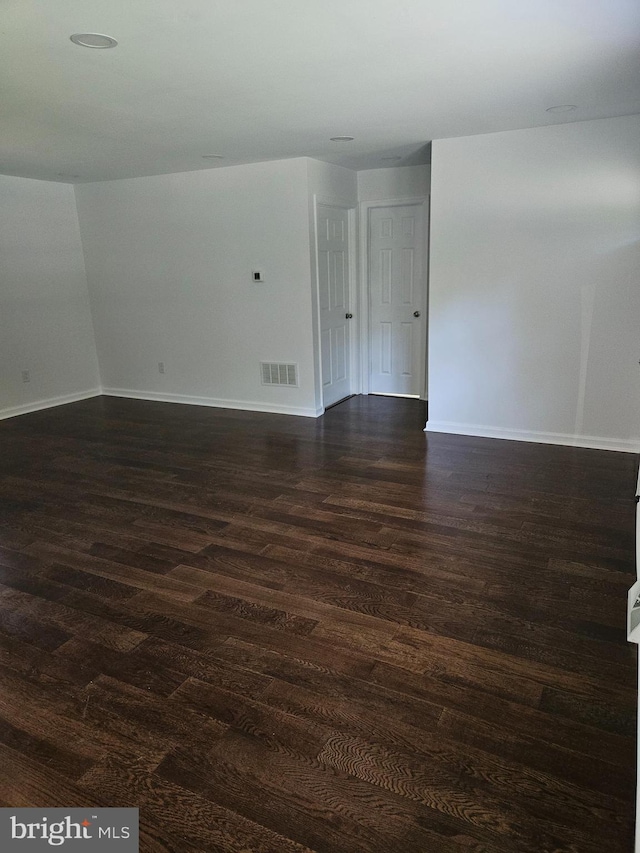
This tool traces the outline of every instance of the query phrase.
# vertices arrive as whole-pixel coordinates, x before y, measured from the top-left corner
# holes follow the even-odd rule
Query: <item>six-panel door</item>
[[[424,260],[424,215],[421,203],[401,206],[374,207],[370,211],[369,225],[370,379],[369,392],[420,396],[424,388],[425,337]]]
[[[350,313],[349,292],[349,243],[348,210],[320,204],[317,208],[317,226],[319,293],[323,394],[323,403],[326,407],[350,395],[351,391],[350,360],[350,322],[346,315]]]

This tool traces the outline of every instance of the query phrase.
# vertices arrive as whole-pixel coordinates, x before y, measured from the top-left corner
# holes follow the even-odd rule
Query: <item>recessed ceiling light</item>
[[[75,44],[81,46],[94,49],[101,49],[114,48],[118,43],[115,39],[106,35],[94,33],[77,33],[70,36],[70,40]]]
[[[77,174],[57,173],[57,176],[62,178],[71,179],[79,178],[81,176]]]
[[[401,157],[399,156],[385,156],[380,158],[382,162],[383,161],[396,161],[401,159]]]
[[[573,111],[577,109],[576,105],[567,104],[565,105],[558,105],[547,108],[546,111],[552,113],[565,113]]]
[[[349,142],[354,140],[354,137],[350,136],[342,135],[344,136],[338,136],[332,137],[331,136],[330,141],[339,142]]]
[[[214,154],[210,154],[206,155],[202,155],[203,160],[204,159],[224,159],[224,155]]]

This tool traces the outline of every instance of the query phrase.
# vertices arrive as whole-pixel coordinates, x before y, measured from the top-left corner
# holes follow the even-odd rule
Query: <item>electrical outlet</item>
[[[160,361],[162,362],[158,362],[158,372],[161,374],[165,374],[165,366],[164,362]]]
[[[29,383],[30,381],[30,371],[28,370],[23,370],[22,373],[22,382],[25,383]]]

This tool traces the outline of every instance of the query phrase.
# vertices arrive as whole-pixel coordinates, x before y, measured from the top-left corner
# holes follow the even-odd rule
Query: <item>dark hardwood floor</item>
[[[631,853],[634,817],[636,672],[635,650],[624,638],[626,592],[634,578],[634,492],[637,458],[627,454],[423,433],[424,409],[419,401],[355,396],[316,420],[100,397],[0,423],[0,802],[10,806],[138,806],[144,853],[294,853]]]

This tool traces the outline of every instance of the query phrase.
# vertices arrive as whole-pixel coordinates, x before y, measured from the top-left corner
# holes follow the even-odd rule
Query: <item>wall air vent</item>
[[[267,385],[291,386],[298,387],[297,364],[271,363],[260,363],[261,370],[262,384]]]

